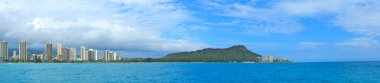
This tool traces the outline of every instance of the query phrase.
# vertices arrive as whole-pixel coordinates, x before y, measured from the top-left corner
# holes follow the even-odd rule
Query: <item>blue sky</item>
[[[327,61],[367,61],[380,60],[380,46],[379,42],[380,28],[380,2],[376,0],[99,0],[95,1],[87,0],[7,0],[0,0],[0,39],[9,41],[12,48],[17,48],[17,42],[21,40],[27,40],[30,48],[35,49],[42,49],[45,42],[63,43],[64,47],[78,47],[82,45],[100,50],[105,50],[109,49],[118,51],[125,57],[161,57],[170,52],[188,51],[211,47],[216,48],[225,48],[234,45],[244,45],[251,50],[265,56],[270,55],[289,58],[302,62]]]

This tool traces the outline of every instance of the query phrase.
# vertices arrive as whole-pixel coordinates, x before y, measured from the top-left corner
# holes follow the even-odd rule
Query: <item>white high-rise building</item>
[[[118,53],[114,52],[113,51],[112,60],[117,60],[117,54]]]
[[[36,57],[36,59],[40,60],[44,60],[44,55],[42,54],[37,54]]]
[[[76,60],[77,56],[76,58],[77,55],[76,52],[76,48],[62,48],[62,60]]]
[[[95,50],[95,60],[98,60],[98,52],[99,51]]]
[[[105,52],[104,50],[104,59],[105,61],[109,61],[111,56],[110,57],[111,51],[110,50],[106,50]]]
[[[118,55],[116,60],[121,60],[121,57],[119,56]]]
[[[17,60],[18,58],[18,56],[16,50],[13,50],[12,60],[13,58],[13,60]]]
[[[25,62],[26,61],[28,60],[27,53],[27,45],[25,41],[20,41],[19,44],[19,58],[20,60]]]
[[[88,52],[88,60],[93,60],[91,61],[96,60],[97,60],[97,50],[91,49],[90,49],[86,52]]]
[[[76,48],[69,48],[69,60],[76,60],[77,56],[76,58],[77,55],[76,52]]]
[[[62,45],[63,44],[59,43],[57,45],[57,53],[56,57],[57,55],[56,59],[58,60],[62,60]]]
[[[87,51],[86,47],[82,46],[80,48],[80,60],[84,61],[88,60],[88,54],[87,56],[88,53],[88,49]]]
[[[109,50],[105,50],[107,51],[104,51],[104,60],[107,61],[111,61],[120,60],[120,58],[117,54],[117,53]]]
[[[2,58],[2,60],[8,60],[9,59],[8,56],[8,43],[6,41],[2,41],[1,44],[1,48],[0,55]]]

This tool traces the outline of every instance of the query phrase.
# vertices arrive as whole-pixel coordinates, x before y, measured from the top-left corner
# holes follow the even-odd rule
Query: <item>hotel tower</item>
[[[22,61],[26,62],[27,60],[27,43],[24,41],[20,41],[19,44],[19,59]]]
[[[7,46],[8,43],[6,41],[2,41],[1,44],[1,48],[0,55],[3,59],[1,60],[8,60],[9,59],[8,56],[8,44]]]
[[[62,45],[63,44],[59,43],[57,45],[57,60],[62,60]]]
[[[53,57],[52,58],[53,53],[52,48],[52,44],[53,43],[49,42],[46,44],[45,51],[45,56],[47,61],[52,61]]]

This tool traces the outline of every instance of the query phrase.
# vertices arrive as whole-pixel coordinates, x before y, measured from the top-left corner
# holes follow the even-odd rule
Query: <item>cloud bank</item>
[[[162,37],[162,35],[168,32],[172,32],[184,23],[191,22],[195,19],[182,5],[170,0],[105,0],[99,0],[95,1],[91,0],[28,0],[0,0],[0,38],[12,42],[17,42],[21,40],[28,41],[30,48],[42,48],[45,42],[61,42],[64,46],[77,47],[80,45],[85,45],[92,48],[103,49],[110,49],[122,51],[132,51],[136,50],[141,51],[187,51],[202,48],[209,45],[181,38],[173,39]]]
[[[233,27],[241,28],[245,34],[257,36],[279,34],[294,34],[302,31],[308,27],[303,25],[302,19],[322,19],[334,26],[339,27],[348,32],[349,32],[361,35],[364,38],[371,38],[375,41],[380,35],[380,2],[377,0],[298,0],[264,1],[259,0],[243,1],[225,1],[214,0],[210,1],[201,1],[205,9],[214,10],[219,10],[219,12],[214,12],[215,16],[216,15],[234,18],[231,22]],[[357,40],[357,38],[353,38],[339,43],[346,43],[350,42],[355,43],[355,42],[351,40]],[[265,6],[259,6],[257,5],[268,4]],[[339,44],[342,45],[350,45],[348,44]]]

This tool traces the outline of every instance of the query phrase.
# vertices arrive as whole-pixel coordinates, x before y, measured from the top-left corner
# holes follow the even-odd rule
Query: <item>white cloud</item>
[[[373,38],[380,36],[380,5],[380,1],[376,0],[305,0],[301,1],[286,1],[279,3],[278,7],[282,8],[287,11],[287,14],[302,17],[318,17],[318,15],[329,15],[334,17],[330,20],[332,24],[342,28],[347,31],[350,32],[363,35],[363,37],[357,38],[352,38],[354,39],[344,41],[337,44],[338,46],[342,46],[365,47],[379,47],[379,41]]]
[[[277,21],[266,22],[268,21],[260,22],[255,22],[253,23],[247,22],[246,21],[247,25],[244,25],[243,28],[247,28],[246,29],[244,33],[252,35],[261,36],[263,36],[271,34],[291,34],[296,33],[303,30],[302,25],[297,22],[293,20],[275,20]]]
[[[341,27],[347,31],[368,36],[380,36],[380,5],[380,1],[376,0],[295,0],[283,0],[281,1],[268,1],[271,5],[264,7],[260,7],[254,6],[257,4],[241,3],[223,3],[223,1],[203,1],[202,3],[206,5],[206,8],[216,10],[220,10],[223,12],[217,12],[218,15],[240,18],[245,21],[244,22],[236,25],[252,25],[257,27],[247,28],[246,33],[250,33],[254,35],[263,34],[257,32],[272,33],[284,34],[295,33],[300,32],[304,26],[300,23],[298,19],[306,17],[308,18],[313,17],[317,18],[321,16],[328,16],[333,18],[331,19],[327,19],[335,25]],[[281,27],[274,27],[271,25],[277,25]],[[257,0],[253,0],[252,2],[258,1]],[[282,20],[279,23],[278,20]],[[258,26],[257,24],[262,24]]]
[[[319,14],[334,13],[342,10],[343,8],[344,10],[344,5],[351,1],[345,0],[302,0],[296,1],[289,0],[285,1],[281,1],[273,7],[279,10],[281,10],[284,12],[281,14],[286,14],[294,16],[313,16]]]
[[[55,42],[61,42],[67,46],[78,46],[83,43],[89,47],[104,49],[131,50],[162,51],[182,51],[193,50],[208,46],[207,44],[195,42],[190,40],[178,39],[170,39],[160,36],[163,34],[170,31],[183,23],[190,22],[195,18],[179,4],[175,3],[170,0],[111,0],[113,1],[101,0],[96,1],[88,0],[67,0],[63,1],[51,0],[2,0],[0,3],[0,26],[1,34],[0,38],[13,42],[17,42],[20,40],[25,40],[29,42],[32,47],[38,48],[43,46],[43,43],[50,41]]]
[[[252,2],[246,4],[242,3],[237,3],[225,4],[220,2],[214,1],[216,2],[208,1],[204,1],[202,2],[206,7],[207,8],[213,10],[219,10],[222,12],[218,12],[214,14],[218,15],[237,18],[239,22],[234,24],[234,27],[238,26],[246,30],[242,33],[259,36],[273,34],[291,34],[296,33],[302,31],[304,27],[301,23],[298,23],[298,19],[294,17],[290,16],[286,14],[279,14],[284,11],[276,8],[261,8],[253,7],[255,2],[256,1],[250,1]],[[234,21],[232,22],[236,22],[238,21]]]
[[[285,1],[281,2],[276,6],[286,11],[285,14],[289,14],[289,15],[302,17],[307,16],[313,16],[318,17],[318,15],[332,15],[334,16],[331,22],[335,25],[339,26],[350,32],[361,34],[367,36],[380,36],[380,7],[377,5],[380,5],[380,1],[376,0],[303,0],[299,1]]]
[[[337,44],[339,46],[347,46],[362,47],[375,47],[379,46],[379,42],[378,41],[371,38],[365,37],[362,37],[358,38],[354,38],[350,40],[345,41]]]
[[[323,43],[315,42],[299,42],[298,45],[300,48],[315,48],[320,46],[324,44]]]
[[[377,5],[380,5],[380,2],[375,2],[371,3],[362,3],[363,6],[356,6],[358,5],[347,7],[345,12],[344,10],[341,15],[340,13],[334,21],[333,21],[335,25],[341,26],[345,29],[350,32],[352,32],[365,35],[368,36],[380,36],[380,7]]]

